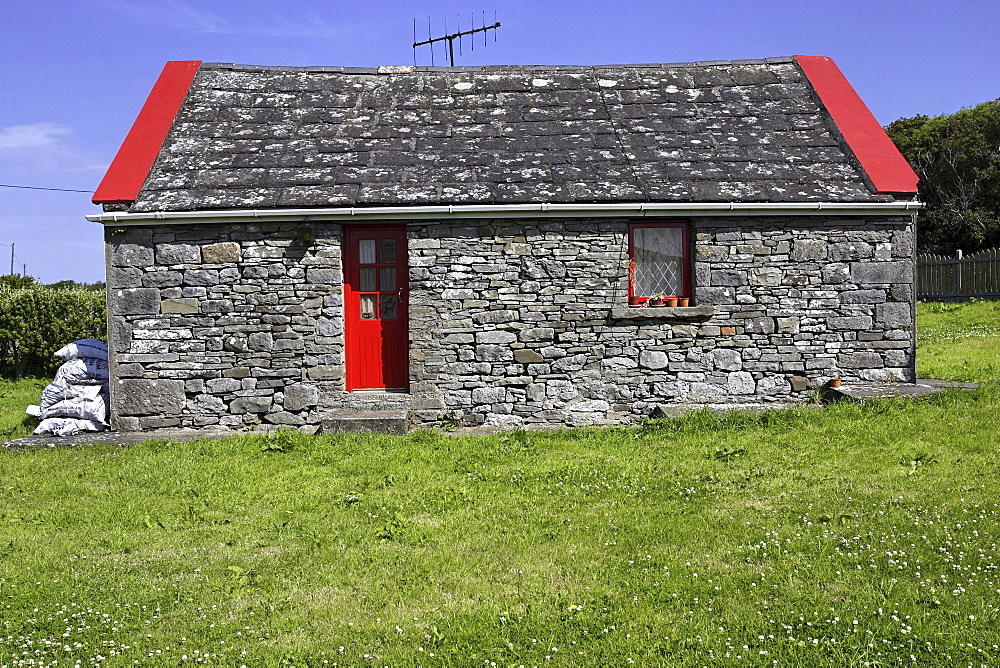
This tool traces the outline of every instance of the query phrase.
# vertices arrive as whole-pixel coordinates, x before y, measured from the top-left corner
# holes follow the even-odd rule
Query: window
[[[649,297],[661,294],[668,297],[691,297],[691,262],[688,223],[682,222],[644,223],[629,224],[629,297],[636,297],[643,301]]]

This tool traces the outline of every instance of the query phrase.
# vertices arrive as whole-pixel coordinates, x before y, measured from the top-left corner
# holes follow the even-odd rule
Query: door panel
[[[405,225],[346,227],[344,248],[345,300],[346,389],[350,391],[360,389],[408,389],[408,270]]]

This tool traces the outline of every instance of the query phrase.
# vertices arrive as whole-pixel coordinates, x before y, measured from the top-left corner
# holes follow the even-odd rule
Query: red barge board
[[[918,177],[833,60],[828,57],[798,55],[794,57],[836,124],[842,135],[879,194],[906,193],[916,193]]]
[[[114,159],[92,198],[94,204],[129,204],[135,201],[158,155],[163,143],[203,61],[171,61],[166,64]]]

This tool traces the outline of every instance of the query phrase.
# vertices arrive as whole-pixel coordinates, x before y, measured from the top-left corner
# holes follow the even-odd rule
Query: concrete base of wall
[[[836,388],[826,387],[821,390],[823,402],[848,401],[854,401],[859,402],[867,399],[900,396],[923,396],[949,389],[958,389],[970,391],[978,389],[978,384],[956,382],[928,379],[917,379],[915,383],[887,383],[865,382],[852,382]]]

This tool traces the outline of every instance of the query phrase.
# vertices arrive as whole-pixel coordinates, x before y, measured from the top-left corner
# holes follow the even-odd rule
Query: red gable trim
[[[827,57],[796,55],[795,59],[814,88],[849,146],[879,193],[916,193],[918,178],[912,169],[832,59]]]
[[[148,175],[179,109],[201,64],[201,61],[169,61],[165,66],[114,159],[92,198],[94,204],[116,203],[123,204],[135,201]]]

